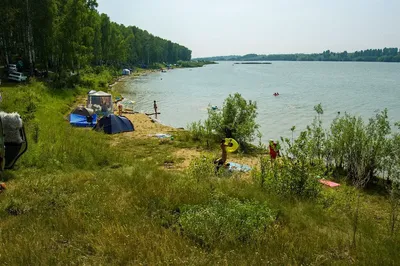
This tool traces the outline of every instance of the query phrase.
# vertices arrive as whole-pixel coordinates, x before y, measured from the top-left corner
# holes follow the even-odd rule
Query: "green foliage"
[[[259,127],[255,120],[257,115],[257,107],[256,102],[251,101],[246,101],[238,92],[233,95],[230,95],[224,102],[222,110],[214,110],[211,108],[208,109],[208,118],[205,123],[209,124],[211,128],[221,138],[226,137],[227,131],[232,132],[232,137],[238,141],[240,145],[244,147],[255,138],[256,131]]]
[[[22,156],[18,164],[26,167],[30,167],[50,169],[68,169],[72,168],[85,169],[93,169],[110,165],[117,160],[116,153],[109,150],[108,137],[88,129],[84,130],[72,127],[64,120],[70,109],[69,105],[75,100],[75,95],[80,94],[80,90],[52,90],[47,88],[41,83],[36,82],[28,86],[20,86],[16,88],[5,88],[3,94],[4,99],[0,105],[1,109],[8,112],[16,112],[20,113],[24,122],[29,145],[27,153]],[[98,143],[90,140],[95,138],[98,139]],[[101,148],[98,147],[101,142]]]
[[[187,170],[188,175],[198,181],[212,177],[216,175],[215,170],[215,166],[213,163],[214,159],[216,159],[208,155],[203,155],[193,160]]]
[[[256,201],[246,201],[242,202],[237,199],[231,199],[215,199],[205,205],[196,205],[198,206],[187,205],[181,208],[181,214],[179,218],[179,222],[183,230],[183,234],[202,246],[207,247],[214,247],[222,245],[231,245],[240,242],[245,243],[257,241],[260,235],[265,234],[269,226],[275,220],[276,214],[264,203],[260,203]]]
[[[371,49],[356,51],[353,53],[349,53],[346,51],[336,53],[329,50],[327,50],[321,53],[307,54],[275,54],[265,55],[249,54],[242,56],[217,56],[215,57],[199,58],[195,60],[229,61],[299,61],[353,61],[384,62],[400,62],[400,54],[398,48],[385,48],[383,49]]]
[[[323,173],[323,169],[311,164],[308,160],[304,160],[300,156],[298,160],[294,161],[286,157],[281,158],[277,161],[272,161],[267,157],[260,157],[260,171],[253,171],[253,180],[270,193],[286,197],[295,198],[301,198],[314,199],[318,197],[321,189],[318,179]]]
[[[205,127],[201,121],[197,121],[199,122],[193,122],[187,126],[188,130],[190,131],[192,139],[196,141],[200,141],[206,135],[205,132]]]
[[[86,91],[78,89],[50,90],[38,82],[25,87],[2,88],[3,101],[0,106],[5,111],[25,111],[29,105],[24,99],[33,95],[41,95],[34,99],[33,118],[25,123],[29,140],[29,149],[16,164],[16,170],[6,171],[7,189],[0,192],[0,245],[1,263],[8,265],[31,265],[84,264],[93,265],[116,264],[124,265],[135,264],[254,265],[370,264],[395,265],[399,260],[398,244],[400,240],[397,211],[396,201],[343,184],[338,189],[313,188],[324,164],[318,164],[317,155],[310,159],[302,153],[310,137],[307,133],[294,143],[291,151],[295,159],[280,158],[273,164],[264,156],[264,186],[260,188],[261,178],[254,184],[247,174],[225,178],[215,174],[211,155],[201,156],[193,161],[187,171],[177,169],[164,169],[163,163],[167,160],[177,163],[176,152],[185,152],[177,142],[188,145],[182,136],[177,136],[172,144],[160,145],[158,141],[150,138],[132,138],[128,135],[109,136],[84,129],[70,127],[65,118],[77,97],[84,96]],[[398,138],[387,138],[393,140],[387,148],[389,157],[398,158]],[[357,247],[352,246],[353,227],[357,225]],[[358,197],[361,202],[357,223],[354,219]],[[388,176],[396,177],[393,168]],[[311,148],[307,150],[311,154],[317,154]]]
[[[203,67],[204,65],[211,64],[216,64],[216,62],[210,61],[178,61],[177,64],[180,67],[186,68]]]
[[[358,187],[362,188],[369,183],[371,179],[375,177],[380,173],[388,173],[390,169],[387,167],[398,164],[398,156],[394,155],[398,148],[394,148],[396,145],[396,136],[390,137],[391,129],[388,117],[387,110],[378,113],[366,123],[359,117],[352,116],[346,113],[344,116],[338,116],[331,124],[329,130],[324,130],[322,122],[322,118],[323,110],[320,104],[314,107],[317,114],[312,124],[304,131],[300,133],[299,137],[295,140],[283,139],[286,150],[290,156],[304,164],[308,161],[314,166],[323,166],[325,172],[345,170],[348,180]],[[392,153],[394,156],[387,156]],[[292,128],[292,133],[294,132],[294,128]]]
[[[210,120],[205,120],[203,124],[202,121],[194,122],[193,122],[187,126],[188,130],[190,133],[191,138],[193,141],[197,141],[201,143],[206,143],[207,148],[211,148],[213,143],[216,142],[220,141],[220,138],[214,133],[211,122]]]
[[[356,118],[347,114],[334,120],[331,126],[331,130],[332,134],[330,138],[332,145],[331,150],[333,157],[335,166],[343,167],[347,172],[348,178],[358,186],[362,187],[367,184],[372,177],[376,176],[377,172],[383,170],[386,156],[386,150],[388,139],[390,132],[390,126],[388,119],[387,110],[385,110],[370,119],[366,125],[360,117]]]
[[[258,130],[259,126],[255,121],[257,114],[257,107],[256,102],[246,101],[238,92],[233,95],[230,95],[224,102],[222,110],[214,109],[209,106],[208,111],[208,117],[204,122],[200,121],[191,123],[188,127],[193,140],[205,140],[207,144],[207,148],[211,146],[210,141],[218,141],[222,138],[228,137],[229,131],[232,136],[240,144],[243,151],[246,151],[251,142],[261,133]]]
[[[175,63],[180,60],[187,61],[191,60],[191,50],[183,46],[153,35],[134,26],[126,26],[112,22],[106,14],[100,14],[96,9],[98,5],[95,0],[28,0],[24,2],[5,0],[0,11],[0,49],[2,53],[3,64],[16,63],[14,58],[21,57],[28,73],[33,74],[34,67],[41,69],[50,69],[57,73],[57,82],[56,87],[70,87],[68,71],[78,72],[90,65],[103,65],[119,67],[148,66],[158,62]],[[71,79],[80,78],[76,76]]]

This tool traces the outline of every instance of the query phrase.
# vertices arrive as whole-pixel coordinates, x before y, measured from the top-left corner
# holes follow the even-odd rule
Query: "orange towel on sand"
[[[335,187],[340,186],[340,184],[330,181],[324,179],[320,179],[319,182],[330,187]]]

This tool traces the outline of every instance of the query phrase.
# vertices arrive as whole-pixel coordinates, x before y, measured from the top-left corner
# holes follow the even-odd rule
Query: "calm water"
[[[255,100],[258,105],[258,122],[261,126],[264,141],[282,136],[291,136],[290,128],[295,125],[297,133],[311,122],[316,113],[312,107],[321,102],[324,109],[324,121],[329,122],[337,115],[337,111],[360,115],[365,118],[373,116],[377,110],[388,108],[390,121],[400,121],[400,64],[380,63],[324,62],[274,62],[270,65],[235,65],[231,62],[221,62],[216,65],[209,65],[202,68],[172,70],[165,73],[155,73],[125,82],[120,90],[124,97],[137,101],[137,111],[153,112],[153,100],[158,101],[158,107],[161,114],[158,118],[165,124],[177,127],[187,127],[188,123],[207,118],[207,108],[208,104],[220,106],[228,95],[238,92],[248,100]],[[279,92],[280,96],[274,97],[273,92]]]

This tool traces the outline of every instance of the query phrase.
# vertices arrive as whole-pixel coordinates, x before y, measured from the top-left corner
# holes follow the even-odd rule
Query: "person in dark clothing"
[[[156,120],[157,118],[157,111],[158,107],[156,102],[154,99],[154,104],[153,104],[155,115]]]
[[[91,124],[93,124],[93,117],[89,115],[90,116],[85,117],[87,118],[87,122]]]
[[[232,130],[230,128],[226,127],[224,129],[225,133],[225,137],[228,138],[232,138]]]

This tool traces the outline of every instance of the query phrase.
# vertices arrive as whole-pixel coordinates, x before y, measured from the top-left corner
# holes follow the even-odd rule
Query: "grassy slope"
[[[382,195],[362,194],[363,207],[356,247],[352,247],[352,213],[354,194],[352,188],[344,186],[337,190],[324,190],[324,196],[315,202],[277,198],[260,189],[258,185],[238,178],[219,178],[204,176],[194,179],[195,173],[165,170],[161,166],[165,160],[173,158],[172,152],[183,146],[192,147],[194,143],[187,144],[183,138],[178,138],[172,143],[161,144],[155,140],[125,140],[115,144],[115,137],[93,132],[89,130],[72,128],[64,119],[76,97],[85,93],[77,89],[73,90],[53,91],[38,83],[27,86],[2,88],[3,98],[1,109],[8,111],[17,111],[25,117],[30,146],[29,150],[17,164],[16,169],[7,172],[3,178],[7,181],[7,190],[0,194],[0,262],[11,265],[62,264],[176,264],[205,265],[221,263],[230,265],[285,264],[393,264],[400,259],[399,249],[399,233],[392,237],[388,234],[388,202]],[[256,234],[250,234],[245,238],[235,238],[247,225],[243,224],[236,228],[232,224],[232,211],[227,216],[223,206],[218,216],[205,216],[204,220],[189,224],[180,219],[181,211],[190,206],[202,205],[212,211],[216,199],[226,202],[232,199],[265,203],[274,213],[274,221]],[[210,223],[210,227],[202,231],[202,223]],[[244,209],[232,209],[240,214]],[[248,208],[252,205],[242,205]]]

